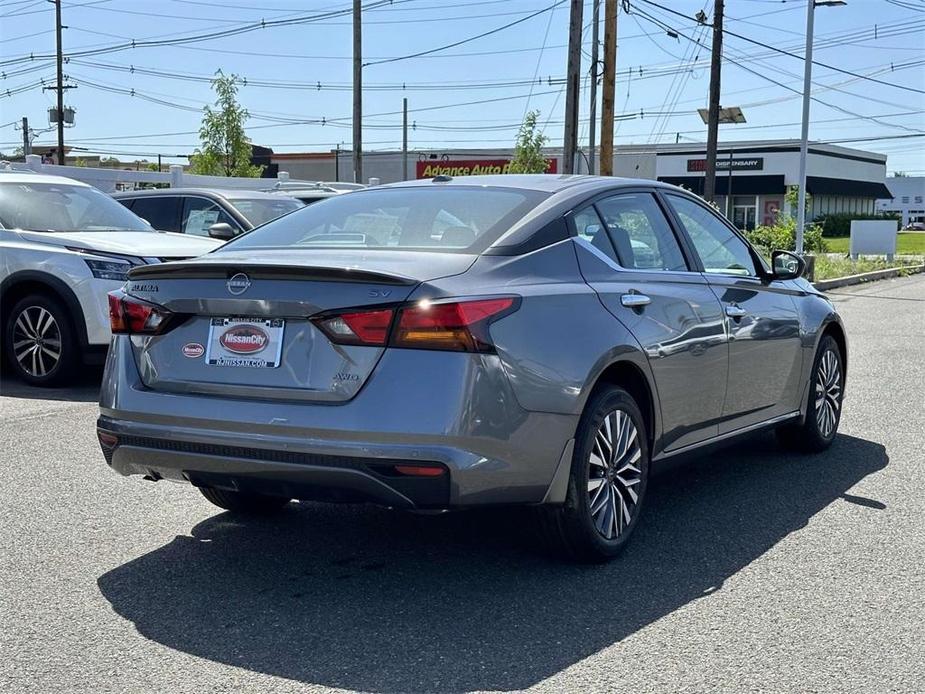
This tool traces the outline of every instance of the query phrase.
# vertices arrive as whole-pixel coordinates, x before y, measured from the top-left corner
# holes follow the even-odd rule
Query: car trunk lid
[[[312,252],[306,256],[304,252],[247,254],[222,253],[194,260],[134,268],[126,288],[128,294],[164,307],[176,315],[170,330],[160,335],[134,335],[130,338],[143,383],[151,389],[175,392],[192,392],[243,398],[303,400],[335,403],[345,401],[357,394],[373,371],[385,348],[377,346],[333,344],[309,318],[344,309],[396,304],[405,301],[422,282],[465,271],[475,260],[471,255],[410,252]]]

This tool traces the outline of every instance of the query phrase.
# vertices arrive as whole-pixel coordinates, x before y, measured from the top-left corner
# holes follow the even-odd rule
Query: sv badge
[[[383,289],[373,289],[368,291],[368,296],[372,298],[388,298],[391,294],[391,290]]]

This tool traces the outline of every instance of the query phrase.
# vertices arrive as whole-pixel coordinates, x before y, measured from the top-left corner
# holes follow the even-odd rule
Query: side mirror
[[[774,279],[783,280],[794,279],[802,276],[806,268],[806,261],[801,257],[788,251],[779,250],[772,252],[772,275]]]
[[[208,229],[208,235],[212,238],[223,240],[230,240],[235,236],[235,232],[231,225],[224,222],[212,224]]]

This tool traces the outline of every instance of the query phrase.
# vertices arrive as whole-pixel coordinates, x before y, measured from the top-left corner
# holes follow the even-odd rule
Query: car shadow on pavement
[[[275,518],[242,522],[222,512],[194,526],[192,533],[101,575],[97,585],[118,614],[133,622],[142,636],[184,653],[301,682],[377,692],[495,690],[518,690],[533,685],[699,598],[722,589],[724,581],[762,555],[861,480],[889,464],[883,445],[841,434],[827,453],[805,457],[782,454],[769,436],[734,446],[652,479],[648,507],[634,539],[620,559],[603,566],[574,566],[550,559],[529,542],[532,516],[522,510],[505,509],[421,517],[369,507],[295,504]]]
[[[3,375],[0,379],[0,397],[7,397],[37,400],[69,401],[80,402],[98,402],[102,372],[101,367],[85,367],[70,386],[49,388],[32,386],[11,376]]]

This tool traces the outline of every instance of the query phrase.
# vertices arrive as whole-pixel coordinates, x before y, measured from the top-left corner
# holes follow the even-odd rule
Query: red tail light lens
[[[389,330],[395,310],[390,308],[365,311],[357,311],[324,317],[314,322],[322,330],[331,341],[337,344],[346,344],[376,346],[384,346],[388,340]]]
[[[121,289],[108,293],[109,310],[111,329],[112,334],[155,334],[162,332],[172,313],[164,308],[127,295]]]
[[[516,298],[511,297],[496,298],[444,303],[434,303],[423,301],[400,310],[398,321],[391,342],[392,346],[409,348],[475,352],[490,352],[494,349],[490,341],[487,328],[490,323],[515,309]]]
[[[491,352],[495,350],[490,341],[487,327],[493,321],[516,310],[518,299],[513,296],[486,299],[435,303],[424,301],[400,308],[379,308],[368,310],[357,310],[336,314],[328,314],[311,320],[335,344],[378,346],[474,352]]]

